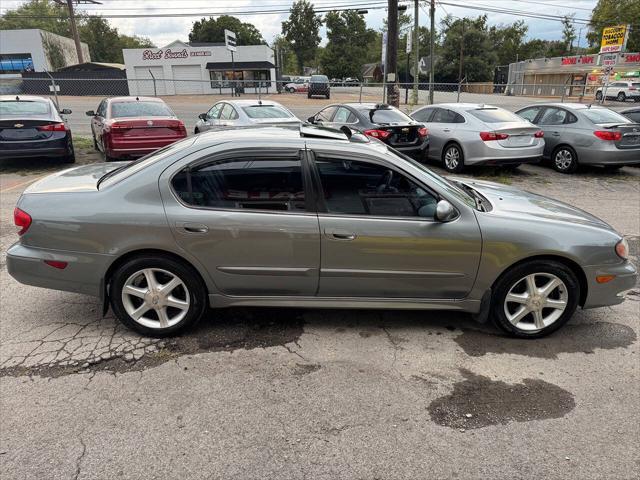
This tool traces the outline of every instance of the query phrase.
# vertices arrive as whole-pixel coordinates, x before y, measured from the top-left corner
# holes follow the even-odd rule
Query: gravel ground
[[[276,309],[233,309],[210,312],[197,330],[178,338],[161,341],[137,336],[118,325],[110,311],[103,319],[97,299],[20,285],[7,274],[4,251],[16,240],[11,217],[18,195],[31,181],[60,167],[49,162],[9,163],[3,160],[0,165],[0,466],[3,479],[210,478],[359,478],[363,479],[438,478],[489,479],[637,479],[640,444],[640,367],[637,337],[640,330],[640,290],[636,290],[624,304],[609,308],[577,312],[570,324],[552,337],[535,341],[511,340],[459,313],[426,312]],[[626,168],[612,175],[593,168],[567,177],[540,166],[524,166],[514,174],[479,168],[471,174],[564,200],[603,218],[629,239],[637,263],[640,232],[640,169]],[[79,146],[79,163],[100,159],[85,143]]]

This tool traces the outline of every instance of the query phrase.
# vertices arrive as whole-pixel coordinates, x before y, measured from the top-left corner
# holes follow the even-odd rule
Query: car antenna
[[[139,97],[137,96],[136,95],[136,100],[139,101]]]
[[[20,101],[20,99],[18,95],[15,97],[16,101]]]

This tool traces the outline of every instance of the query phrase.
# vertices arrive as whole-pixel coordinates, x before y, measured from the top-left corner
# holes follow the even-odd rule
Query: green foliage
[[[321,56],[322,72],[330,77],[342,78],[347,77],[361,77],[361,67],[366,56],[369,43],[377,36],[373,30],[367,28],[363,15],[353,10],[349,11],[331,11],[325,17],[328,42]]]
[[[274,52],[282,52],[282,60],[281,71],[283,75],[299,75],[302,73],[298,69],[297,57],[293,51],[291,44],[281,35],[277,35],[274,39],[271,47],[274,49]]]
[[[42,43],[44,51],[49,63],[54,71],[65,66],[65,60],[63,52],[61,47],[58,41],[56,41],[56,37],[49,35],[42,35]]]
[[[573,19],[574,15],[569,16],[564,16],[562,21],[563,29],[562,33],[563,37],[563,42],[565,46],[565,53],[563,54],[569,55],[572,53],[573,42],[576,38],[575,27],[573,23]]]
[[[153,46],[152,42],[146,38],[121,34],[102,17],[78,13],[76,17],[80,39],[88,45],[91,56],[91,60],[96,62],[123,63],[122,48],[141,48]],[[13,10],[8,11],[0,21],[0,29],[39,29],[67,37],[71,37],[67,8],[50,0],[32,0]],[[59,68],[64,65],[64,60],[61,52],[53,52],[50,56],[52,66]],[[32,15],[40,18],[21,18],[26,15]]]
[[[235,32],[238,45],[267,45],[259,30],[253,24],[242,22],[237,18],[229,15],[223,15],[216,18],[211,17],[208,19],[203,18],[193,24],[189,37],[189,42],[204,42],[221,43],[225,42],[224,29]]]
[[[321,39],[319,35],[319,29],[322,24],[322,20],[320,16],[316,16],[313,6],[308,0],[298,0],[291,6],[289,20],[282,22],[282,33],[290,45],[297,58],[298,71],[302,72],[305,62],[312,62],[316,57],[317,50]]]
[[[528,29],[524,21],[520,20],[510,25],[504,25],[492,26],[489,30],[489,35],[492,43],[492,47],[497,56],[497,65],[506,65],[523,59],[522,52],[524,42]]]
[[[593,9],[587,37],[589,44],[595,52],[599,51],[603,28],[623,24],[632,24],[634,25],[629,35],[627,46],[627,51],[632,52],[636,52],[640,51],[640,0],[599,0],[595,8]]]

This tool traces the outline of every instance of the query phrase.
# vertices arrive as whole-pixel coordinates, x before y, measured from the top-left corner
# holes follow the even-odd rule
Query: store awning
[[[206,70],[232,70],[232,68],[236,70],[261,70],[275,68],[274,64],[268,61],[246,61],[242,62],[210,62],[206,64]]]

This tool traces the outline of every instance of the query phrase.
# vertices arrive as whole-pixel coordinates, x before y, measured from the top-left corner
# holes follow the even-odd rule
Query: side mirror
[[[439,221],[445,223],[451,221],[457,217],[457,212],[453,206],[448,201],[444,200],[440,200],[436,206],[436,211],[435,218]]]
[[[71,114],[73,112],[69,109],[64,109],[60,111],[60,114],[67,115]]]
[[[90,110],[85,112],[86,115],[92,117],[96,116],[96,113],[92,110]]]
[[[312,124],[315,124],[316,122],[315,116],[312,116],[308,118],[307,121]]]
[[[207,113],[202,113],[198,115],[198,118],[203,120],[207,120]]]

